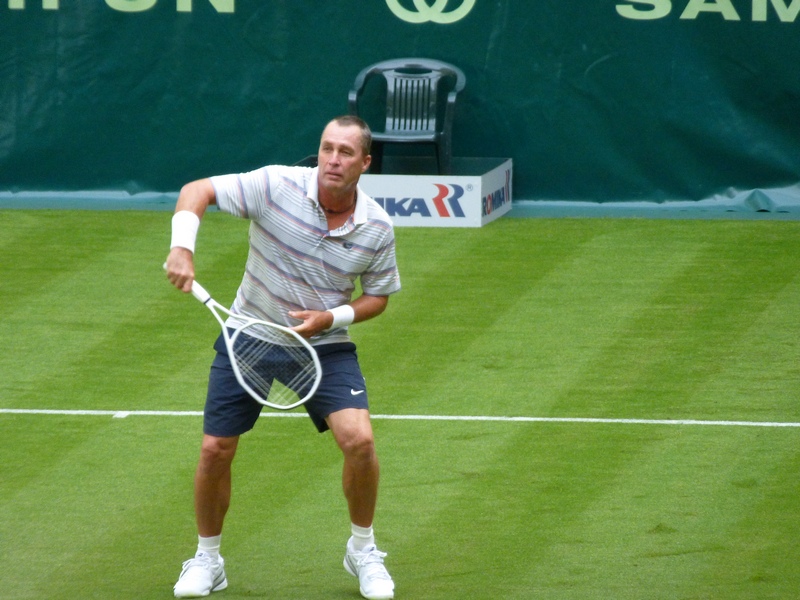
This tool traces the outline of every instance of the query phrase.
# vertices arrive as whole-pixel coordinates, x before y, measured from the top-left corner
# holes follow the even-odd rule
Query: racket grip
[[[192,283],[192,287],[191,291],[194,297],[201,302],[205,304],[211,297],[209,293],[195,280]]]

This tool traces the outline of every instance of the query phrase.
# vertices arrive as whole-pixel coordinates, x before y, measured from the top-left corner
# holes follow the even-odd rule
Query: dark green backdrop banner
[[[174,191],[189,179],[277,162],[294,162],[315,152],[321,128],[329,117],[347,111],[347,93],[359,69],[381,59],[421,55],[454,63],[464,70],[468,83],[455,111],[455,155],[514,158],[514,192],[517,199],[612,200],[704,199],[731,189],[778,188],[800,181],[800,0],[337,0],[0,0],[0,190],[79,190]]]

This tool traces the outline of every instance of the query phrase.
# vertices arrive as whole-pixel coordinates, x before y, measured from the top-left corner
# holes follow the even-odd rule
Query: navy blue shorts
[[[322,367],[322,378],[315,395],[303,405],[320,433],[329,429],[325,420],[332,413],[348,408],[369,409],[365,381],[359,366],[355,344],[349,342],[319,345],[315,347]],[[204,433],[219,437],[229,437],[241,435],[254,427],[263,406],[247,394],[235,378],[221,333],[213,346],[217,353],[211,367],[204,416]]]

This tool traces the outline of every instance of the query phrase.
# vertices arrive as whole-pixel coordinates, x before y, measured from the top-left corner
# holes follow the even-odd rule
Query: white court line
[[[374,420],[453,421],[552,423],[624,424],[647,425],[748,427],[787,428],[800,428],[800,422],[772,422],[680,419],[642,419],[531,417],[470,416],[418,415],[388,415],[374,414],[370,416]],[[0,414],[53,415],[80,416],[109,416],[115,418],[126,418],[130,416],[167,416],[171,417],[202,416],[202,411],[145,411],[81,410],[21,409],[8,409],[0,408]],[[260,413],[262,418],[279,417],[289,418],[306,417],[304,412],[265,412]]]

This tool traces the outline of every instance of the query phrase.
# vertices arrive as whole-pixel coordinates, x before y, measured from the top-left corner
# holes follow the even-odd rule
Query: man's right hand
[[[176,247],[171,250],[166,262],[166,273],[169,280],[174,286],[185,293],[191,292],[192,286],[195,276],[192,252],[186,248]]]

